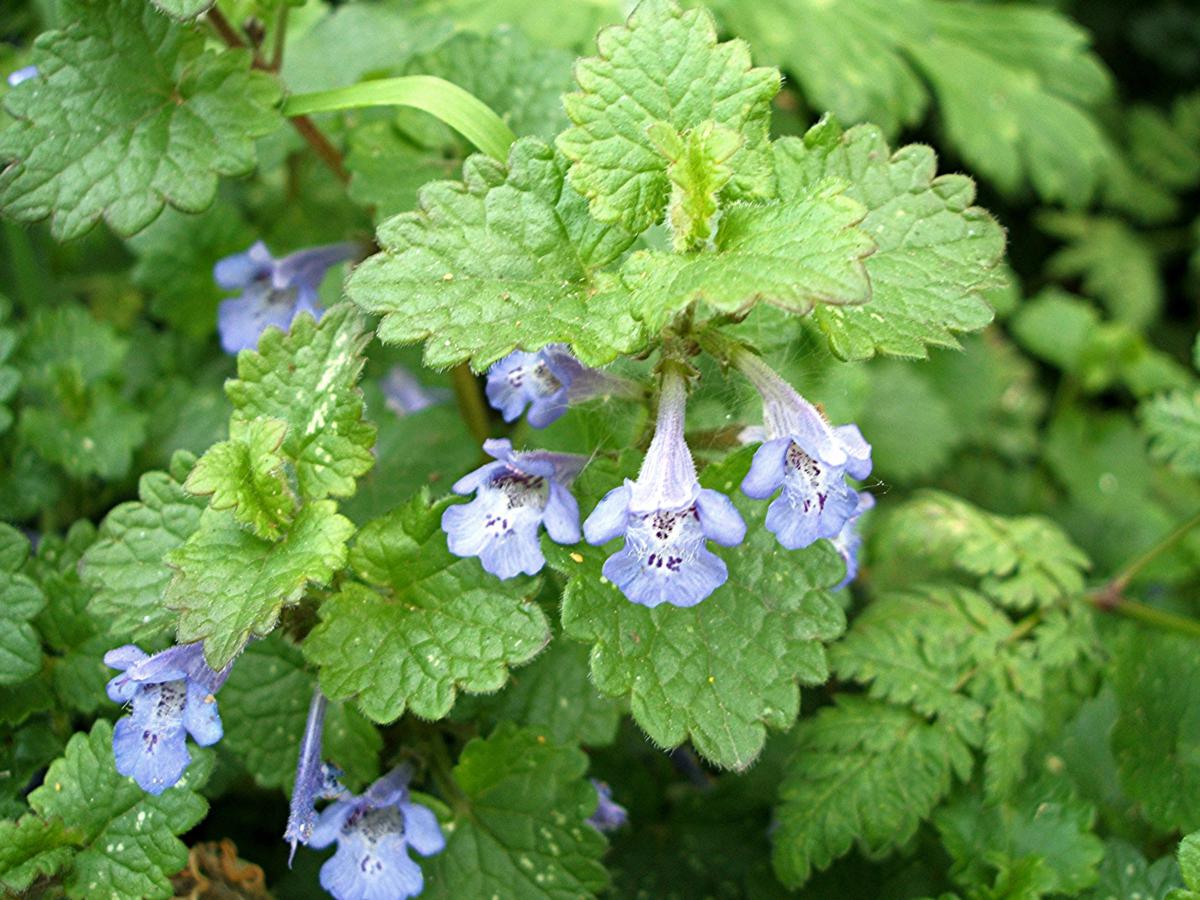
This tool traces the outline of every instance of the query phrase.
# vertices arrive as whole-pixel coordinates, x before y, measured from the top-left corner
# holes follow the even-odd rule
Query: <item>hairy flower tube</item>
[[[610,786],[606,783],[593,778],[591,782],[597,793],[597,808],[587,822],[601,832],[614,832],[626,824],[628,817],[627,810],[613,800]]]
[[[748,497],[764,500],[783,488],[767,510],[766,526],[787,550],[807,547],[819,538],[835,538],[855,513],[859,494],[846,483],[846,476],[861,479],[871,472],[871,449],[856,425],[831,426],[822,414],[758,357],[747,351],[737,351],[733,361],[759,391],[763,401],[764,439],[740,488]]]
[[[327,699],[317,687],[311,701],[298,755],[297,767],[284,839],[290,843],[289,866],[294,855],[297,844],[309,842],[317,818],[315,803],[317,799],[334,799],[345,792],[338,780],[341,774],[338,769],[324,762],[322,758],[322,738]]]
[[[486,395],[491,405],[500,411],[506,422],[515,421],[528,407],[528,422],[535,428],[546,427],[564,414],[570,405],[596,396],[637,394],[641,389],[631,381],[582,365],[564,344],[551,344],[535,352],[515,351],[493,365],[487,374]]]
[[[113,735],[113,747],[117,772],[133,777],[142,789],[152,794],[159,794],[178,782],[192,759],[185,743],[189,733],[199,746],[209,746],[221,739],[223,731],[214,696],[228,676],[232,663],[217,673],[205,663],[201,642],[171,647],[150,657],[135,645],[127,645],[105,653],[105,665],[123,672],[108,682],[107,693],[115,703],[132,703],[132,715],[118,720]]]
[[[262,332],[270,325],[286,331],[297,314],[305,310],[318,319],[321,313],[318,296],[319,286],[329,268],[359,254],[361,247],[355,242],[345,242],[308,248],[279,259],[273,258],[263,242],[259,240],[245,252],[227,257],[217,262],[213,271],[215,282],[225,290],[241,290],[240,296],[221,302],[218,311],[218,328],[223,349],[230,354],[256,347]]]
[[[445,848],[445,840],[435,815],[428,807],[411,802],[408,787],[411,771],[406,767],[398,767],[372,784],[362,796],[346,795],[327,806],[321,813],[309,837],[309,845],[320,850],[337,841],[337,851],[320,869],[320,884],[338,900],[398,900],[420,894],[424,885],[422,870],[408,855],[409,847],[425,857],[435,854]]]
[[[472,472],[454,484],[453,492],[464,495],[477,494],[471,502],[450,507],[443,513],[441,525],[447,535],[449,551],[460,557],[478,556],[486,571],[503,580],[521,573],[532,575],[541,570],[545,562],[538,538],[539,527],[544,526],[551,539],[561,544],[577,543],[580,537],[578,504],[567,487],[583,467],[584,457],[538,450],[515,452],[507,439],[486,440],[482,449],[496,460]]]
[[[607,559],[602,572],[629,600],[652,608],[665,602],[682,607],[697,605],[728,579],[726,563],[705,547],[708,539],[725,546],[736,546],[745,536],[745,523],[728,497],[712,489],[700,489],[694,464],[683,435],[687,389],[683,374],[669,366],[663,374],[656,430],[636,481],[628,481],[607,493],[584,523],[584,534],[589,544],[598,545],[623,536],[625,546]]]

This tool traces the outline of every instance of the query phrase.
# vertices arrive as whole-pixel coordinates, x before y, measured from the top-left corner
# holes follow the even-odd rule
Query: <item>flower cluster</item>
[[[242,291],[239,296],[222,302],[218,310],[218,328],[223,349],[230,354],[256,347],[263,331],[271,325],[286,331],[297,314],[304,310],[319,319],[322,312],[319,302],[318,289],[328,269],[337,264],[353,258],[361,252],[360,245],[353,242],[335,243],[306,249],[276,260],[261,240],[244,252],[221,259],[213,268],[214,279],[222,289]]]
[[[729,497],[701,486],[684,433],[688,381],[680,364],[668,362],[663,366],[655,431],[637,477],[607,492],[583,524],[583,537],[597,546],[621,538],[623,545],[606,559],[602,574],[632,601],[652,608],[664,603],[685,608],[700,603],[728,580],[727,562],[708,548],[708,541],[731,548],[743,541],[747,526]],[[857,573],[858,518],[873,505],[873,498],[852,488],[846,479],[865,479],[871,472],[871,449],[856,425],[832,426],[823,414],[753,353],[738,348],[730,360],[756,387],[763,402],[763,427],[753,435],[762,442],[740,487],[749,499],[773,499],[764,524],[786,550],[802,549],[821,539],[829,539],[847,562],[846,585]],[[483,449],[496,459],[454,484],[455,493],[476,495],[473,502],[446,510],[442,523],[450,550],[458,556],[478,556],[486,570],[502,578],[539,572],[545,561],[537,538],[541,526],[559,544],[579,541],[578,509],[568,487],[583,466],[581,458],[539,450],[514,452],[509,441],[487,441]],[[488,375],[487,396],[508,422],[527,410],[530,424],[541,428],[561,416],[576,397],[599,394],[608,376],[582,365],[560,344],[533,353],[515,352],[494,366]]]
[[[172,647],[150,657],[134,644],[109,651],[104,658],[105,665],[123,672],[108,682],[107,693],[114,702],[132,704],[132,715],[118,721],[114,730],[113,745],[117,771],[123,775],[132,776],[143,790],[158,795],[178,782],[192,759],[185,743],[189,733],[199,746],[209,746],[221,739],[223,731],[214,696],[228,676],[230,665],[218,673],[207,666],[200,642]]]

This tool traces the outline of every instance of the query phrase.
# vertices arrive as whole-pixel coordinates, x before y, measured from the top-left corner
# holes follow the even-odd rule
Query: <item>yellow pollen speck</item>
[[[537,742],[540,744],[546,744],[546,739],[544,735],[539,734],[536,737]]]
[[[715,682],[715,677],[710,675],[707,680],[709,684],[714,684]]]
[[[447,272],[442,276],[442,280],[447,282],[455,280],[453,273]]]
[[[580,554],[576,552],[569,553],[571,559],[575,562],[580,564],[584,561],[584,557]]]

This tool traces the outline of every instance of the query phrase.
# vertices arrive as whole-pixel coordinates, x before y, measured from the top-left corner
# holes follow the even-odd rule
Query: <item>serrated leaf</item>
[[[849,851],[855,840],[874,857],[902,846],[913,836],[920,822],[949,791],[954,778],[968,779],[972,766],[970,750],[951,730],[928,722],[905,709],[854,696],[838,695],[835,706],[821,709],[814,718],[804,720],[795,732],[795,751],[785,770],[777,812],[778,826],[772,835],[775,872],[785,885],[797,889],[811,876],[813,869],[822,869]]]
[[[687,255],[649,251],[637,252],[622,268],[621,277],[632,292],[635,315],[645,321],[648,331],[655,332],[696,299],[719,313],[745,313],[759,300],[802,316],[818,304],[864,304],[871,298],[871,287],[862,261],[875,249],[867,233],[855,227],[864,214],[863,206],[841,194],[841,186],[835,183],[793,200],[767,205],[736,205],[724,210],[715,238],[716,252],[700,252]]]
[[[1150,452],[1157,459],[1166,463],[1178,472],[1185,475],[1200,475],[1200,391],[1175,391],[1152,398],[1141,405],[1139,415],[1150,440]]]
[[[954,333],[981,329],[993,319],[984,292],[1003,283],[997,266],[1005,248],[1004,232],[985,210],[972,204],[975,198],[974,182],[962,175],[937,175],[937,159],[931,148],[913,144],[891,152],[879,127],[864,125],[844,131],[832,119],[824,119],[802,138],[783,138],[774,144],[781,199],[809,196],[829,177],[846,180],[845,196],[866,206],[867,212],[859,227],[876,242],[878,249],[865,262],[871,285],[869,302],[857,307],[818,308],[814,315],[835,354],[846,359],[866,359],[878,353],[925,358],[928,346],[958,347]]]
[[[198,527],[205,501],[189,495],[172,476],[164,472],[148,472],[141,477],[138,488],[139,500],[121,504],[112,509],[101,524],[96,543],[83,555],[81,570],[85,583],[95,591],[89,607],[96,615],[111,622],[114,632],[132,634],[137,640],[152,640],[172,625],[175,617],[163,602],[173,571],[165,562],[166,555],[183,544]],[[192,460],[181,456],[179,475],[185,476]]]
[[[640,329],[628,314],[623,289],[597,270],[625,251],[634,238],[619,227],[601,225],[589,218],[584,200],[563,183],[563,163],[545,143],[525,138],[512,145],[507,169],[488,157],[473,156],[464,164],[463,183],[439,182],[422,189],[420,210],[396,216],[379,226],[378,239],[384,250],[359,265],[347,285],[348,296],[365,310],[383,316],[377,331],[382,341],[396,343],[425,342],[425,364],[437,369],[468,360],[480,371],[518,346],[531,351],[552,342],[568,342],[584,362],[597,365],[611,361],[619,351],[637,350],[642,344]]]
[[[670,0],[647,0],[639,5],[626,24],[602,30],[597,39],[599,56],[577,61],[575,75],[582,91],[564,96],[565,111],[575,126],[558,135],[557,146],[571,162],[571,185],[589,199],[592,214],[601,221],[618,223],[636,234],[662,220],[670,189],[667,158],[657,150],[647,131],[653,123],[662,121],[681,134],[709,120],[742,136],[743,144],[728,160],[733,176],[722,195],[729,200],[771,197],[773,179],[768,136],[771,100],[780,88],[779,72],[765,68],[751,68],[749,48],[739,39],[718,44],[715,25],[707,10],[682,11]]]
[[[295,778],[298,751],[316,681],[315,673],[306,671],[300,650],[275,634],[248,646],[218,696],[224,729],[222,745],[234,753],[260,786],[290,789]],[[378,755],[383,743],[377,731],[354,710],[335,703],[327,707],[322,757],[344,771],[349,782],[356,785],[370,782],[378,773]]]
[[[227,382],[226,392],[235,407],[232,421],[271,417],[288,423],[281,450],[294,463],[301,498],[311,500],[330,496],[345,497],[354,494],[356,478],[370,469],[374,462],[371,452],[376,432],[375,426],[364,420],[362,392],[356,387],[365,359],[362,353],[370,338],[362,316],[345,303],[327,310],[318,324],[305,312],[294,318],[289,334],[271,328],[264,332],[255,351],[243,351],[238,358],[238,379]]]
[[[164,604],[180,612],[177,639],[180,644],[204,640],[205,656],[211,668],[219,671],[239,653],[251,635],[265,635],[274,628],[281,608],[299,601],[309,583],[325,584],[346,564],[346,542],[355,530],[351,522],[337,513],[334,501],[324,500],[305,504],[279,543],[264,540],[243,529],[231,513],[208,509],[202,514],[198,528],[184,544],[167,554],[166,561],[179,570],[166,589]]]
[[[549,641],[549,628],[542,610],[532,600],[537,591],[537,580],[519,579],[500,581],[482,570],[477,560],[454,557],[448,550],[439,523],[448,500],[432,504],[421,494],[404,507],[362,529],[351,555],[351,566],[376,589],[352,583],[320,606],[321,622],[306,639],[303,649],[308,660],[320,667],[320,687],[332,700],[353,698],[369,719],[390,723],[409,709],[425,719],[445,717],[459,689],[478,694],[498,690],[508,678],[508,666],[527,661]]]
[[[288,422],[266,417],[252,420],[235,418],[230,427],[230,439],[213,445],[194,465],[183,486],[189,493],[210,497],[209,504],[215,510],[231,510],[238,521],[248,526],[255,535],[266,540],[276,540],[291,523],[296,511],[296,499],[289,486],[284,468],[285,459],[280,449],[288,430]]]
[[[1000,803],[987,803],[979,794],[964,794],[933,815],[944,846],[955,861],[950,874],[966,886],[985,884],[991,868],[1002,874],[1020,865],[1037,865],[1037,877],[1031,881],[1036,887],[1016,896],[1040,897],[1046,894],[1075,895],[1095,882],[1104,847],[1092,830],[1095,816],[1093,808],[1074,797],[1067,781],[1047,774],[1022,784],[1015,797]]]
[[[5,108],[16,121],[0,133],[0,158],[9,164],[0,175],[0,208],[25,222],[52,216],[51,230],[60,241],[84,234],[101,216],[118,233],[129,236],[147,226],[167,203],[186,212],[200,212],[214,200],[218,175],[240,175],[255,165],[254,140],[278,127],[280,120],[273,108],[280,94],[274,78],[250,70],[250,54],[244,51],[210,52],[201,33],[173,23],[143,0],[73,0],[62,9],[63,30],[44,33],[36,42],[33,58],[40,76],[5,94]]]
[[[1200,810],[1191,800],[1200,789],[1200,761],[1193,750],[1200,741],[1200,721],[1196,713],[1200,699],[1200,668],[1193,642],[1181,636],[1128,630],[1116,644],[1111,679],[1117,694],[1119,713],[1111,735],[1112,748],[1118,764],[1121,785],[1130,798],[1139,803],[1145,819],[1162,830],[1190,831],[1200,827]]]
[[[979,578],[979,589],[1004,606],[1019,611],[1048,606],[1083,592],[1085,571],[1091,566],[1088,558],[1055,523],[1038,516],[1006,517],[992,514],[949,494],[935,491],[923,491],[906,504],[891,511],[880,527],[876,562],[907,582],[920,577],[923,570],[906,562],[916,557],[920,564],[933,566],[934,571],[959,571]]]
[[[129,472],[135,450],[145,439],[146,416],[137,410],[125,399],[106,385],[98,385],[89,394],[85,411],[74,415],[61,409],[25,407],[21,412],[18,429],[21,438],[36,449],[44,459],[62,466],[67,473],[80,480],[94,475],[107,480],[121,479]]]
[[[799,711],[799,684],[821,684],[829,676],[823,645],[844,630],[844,612],[826,589],[841,578],[844,567],[830,544],[822,542],[802,551],[782,553],[762,525],[763,507],[734,496],[749,529],[741,547],[716,550],[728,563],[729,580],[696,608],[681,608],[665,605],[651,610],[630,602],[600,574],[611,548],[581,546],[569,549],[543,544],[549,563],[569,578],[563,597],[563,629],[568,637],[592,643],[591,670],[596,687],[607,696],[629,696],[633,717],[657,745],[671,748],[690,738],[699,753],[720,767],[742,770],[755,760],[765,741],[767,728],[788,729]],[[708,469],[701,480],[704,485],[731,494],[745,473],[748,457],[743,453],[726,465]],[[595,462],[580,479],[577,493],[594,501],[621,482],[617,473]]]
[[[75,852],[73,845],[79,841],[79,836],[59,820],[44,821],[35,815],[27,814],[17,821],[0,820],[0,888],[15,895],[22,895],[38,877],[52,876],[69,864]]]
[[[1189,890],[1173,891],[1166,900],[1193,900],[1200,895],[1200,834],[1194,833],[1185,836],[1180,842],[1177,852],[1179,866],[1183,879]]]
[[[39,587],[27,577],[9,572],[0,572],[0,685],[16,684],[32,676],[40,670],[42,661],[42,648],[39,634],[30,621],[40,612],[45,604],[45,597]]]
[[[606,746],[614,741],[622,712],[621,703],[599,693],[590,681],[587,647],[559,636],[532,663],[513,672],[510,685],[496,695],[460,698],[455,707],[454,718],[493,726],[502,721],[510,721],[537,730],[556,743],[575,743],[593,747]]]
[[[187,847],[175,837],[201,821],[209,804],[196,792],[211,772],[213,755],[199,752],[180,781],[157,797],[144,792],[131,779],[117,774],[113,760],[111,723],[99,719],[89,734],[77,733],[69,741],[64,756],[49,766],[43,785],[29,795],[30,805],[45,821],[61,820],[80,836],[81,849],[74,858],[65,885],[68,897],[81,898],[104,896],[168,898],[173,896],[169,877],[187,864]]]
[[[161,11],[178,20],[187,20],[192,19],[204,12],[212,6],[215,0],[152,0],[153,4]]]
[[[599,860],[606,844],[602,836],[584,822],[595,808],[595,790],[585,778],[587,759],[577,748],[547,741],[542,735],[504,723],[488,739],[475,739],[466,745],[452,774],[464,797],[453,824],[447,827],[447,847],[423,866],[428,880],[424,891],[429,898],[512,897],[570,900],[593,897],[607,886],[608,876]]]

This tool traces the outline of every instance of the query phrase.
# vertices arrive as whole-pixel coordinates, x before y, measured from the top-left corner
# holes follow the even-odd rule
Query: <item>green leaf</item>
[[[841,194],[840,185],[831,183],[804,197],[768,205],[735,205],[725,210],[715,237],[716,251],[684,255],[651,251],[637,252],[622,269],[622,278],[633,293],[634,314],[645,321],[648,331],[655,332],[695,300],[703,300],[707,306],[721,313],[746,313],[759,299],[795,314],[808,313],[815,304],[863,304],[871,298],[871,287],[862,261],[875,247],[868,234],[855,227],[863,215],[863,207]]]
[[[1087,557],[1055,523],[1038,516],[1004,517],[987,512],[947,493],[923,490],[913,499],[890,512],[879,527],[877,564],[909,583],[922,577],[921,565],[932,566],[934,571],[958,571],[979,579],[979,588],[996,602],[1016,611],[1048,606],[1080,594],[1084,587],[1084,573],[1091,566]]]
[[[920,822],[949,791],[955,777],[966,781],[973,765],[968,747],[951,731],[900,708],[859,697],[838,694],[835,706],[821,709],[814,718],[804,720],[795,732],[795,748],[780,786],[777,829],[773,833],[775,872],[785,885],[798,889],[816,869],[824,869],[858,842],[869,855],[877,856],[903,846],[915,833]]]
[[[288,429],[288,422],[271,418],[260,418],[252,420],[236,419],[231,423],[229,440],[215,444],[195,463],[184,484],[185,491],[197,495],[210,495],[210,507],[217,510],[232,510],[236,519],[249,527],[254,534],[266,540],[276,540],[291,523],[295,515],[297,502],[289,487],[284,469],[285,458],[280,449]]]
[[[419,190],[427,183],[451,178],[459,167],[458,157],[446,158],[443,149],[427,147],[410,135],[396,121],[377,121],[363,124],[350,133],[345,165],[351,176],[347,194],[359,205],[372,208],[377,222],[417,207]]]
[[[865,434],[871,435],[874,475],[885,481],[913,483],[940,472],[965,439],[959,420],[925,377],[930,370],[897,360],[880,359],[869,368],[870,388],[861,412],[853,418]]]
[[[651,125],[663,121],[681,135],[709,120],[740,135],[743,143],[727,162],[734,175],[722,193],[725,200],[766,198],[774,192],[769,140],[770,102],[781,86],[778,71],[766,68],[751,68],[748,46],[737,40],[718,44],[714,21],[704,9],[682,11],[670,0],[648,0],[639,5],[625,25],[605,29],[597,36],[599,56],[580,60],[574,69],[580,92],[564,96],[565,109],[574,126],[558,136],[557,146],[571,162],[571,186],[588,198],[593,216],[604,222],[618,222],[636,235],[662,220],[670,191],[667,157],[660,153],[648,132]]]
[[[75,853],[73,845],[80,842],[79,835],[59,820],[44,821],[35,815],[27,814],[18,821],[0,820],[0,888],[15,895],[22,895],[36,879],[53,875],[68,865]]]
[[[894,135],[901,127],[919,124],[929,102],[925,87],[900,49],[902,39],[921,34],[925,21],[918,4],[883,0],[856,0],[852,3],[829,3],[824,0],[780,0],[770,3],[730,2],[716,4],[726,25],[752,43],[756,57],[779,65],[796,78],[814,109],[831,111],[841,120],[851,123],[868,121],[878,124],[887,135]]]
[[[310,583],[325,584],[346,564],[346,542],[355,530],[351,522],[337,513],[334,501],[324,500],[305,504],[281,540],[276,543],[258,537],[243,529],[231,513],[208,509],[202,514],[197,531],[181,546],[171,551],[165,560],[179,570],[165,592],[165,605],[180,612],[177,640],[182,643],[204,640],[206,660],[213,669],[220,670],[239,653],[251,635],[265,635],[275,627],[281,608],[298,602]]]
[[[1144,818],[1159,829],[1190,831],[1200,827],[1200,809],[1189,800],[1200,790],[1200,762],[1194,750],[1200,741],[1200,718],[1196,717],[1200,694],[1200,666],[1193,640],[1131,627],[1116,644],[1111,678],[1118,697],[1119,712],[1111,737],[1124,791],[1139,804]]]
[[[1150,453],[1157,459],[1167,464],[1182,475],[1200,475],[1200,391],[1175,391],[1152,398],[1141,405],[1139,415],[1150,438]]]
[[[958,347],[954,333],[981,329],[993,319],[992,311],[985,299],[985,292],[1004,283],[998,267],[1005,245],[1004,231],[984,209],[972,205],[975,198],[974,182],[962,175],[937,175],[937,158],[929,147],[913,144],[891,152],[880,129],[869,124],[844,131],[828,117],[810,129],[803,139],[784,138],[774,144],[780,196],[784,201],[813,194],[829,178],[843,179],[848,185],[844,194],[868,208],[859,228],[875,241],[879,249],[865,260],[870,282],[870,301],[862,306],[818,308],[814,316],[836,355],[846,359],[865,359],[877,353],[925,358],[928,346]]]
[[[422,189],[420,211],[396,216],[379,226],[378,239],[384,250],[357,267],[346,288],[351,299],[368,311],[383,316],[377,332],[385,343],[413,343],[425,340],[425,363],[441,369],[468,360],[480,371],[518,346],[531,351],[552,342],[569,342],[583,362],[599,365],[641,346],[641,332],[624,308],[628,303],[619,287],[596,271],[626,250],[634,238],[619,227],[600,225],[589,217],[583,199],[563,184],[563,163],[548,146],[531,138],[513,144],[507,170],[487,157],[473,156],[464,164],[464,183],[439,182]]]
[[[1142,330],[1159,316],[1164,298],[1164,291],[1159,269],[1158,254],[1149,240],[1120,219],[1107,217],[1090,217],[1079,214],[1044,212],[1037,217],[1037,224],[1044,231],[1068,242],[1068,246],[1058,251],[1046,261],[1046,270],[1052,276],[1064,280],[1081,279],[1084,293],[1103,301],[1114,318]]]
[[[427,880],[425,891],[430,898],[499,897],[546,898],[591,898],[604,889],[609,879],[599,860],[606,843],[601,835],[584,822],[596,806],[596,791],[584,777],[588,759],[576,748],[546,741],[544,737],[503,723],[488,739],[475,739],[466,745],[452,775],[463,796],[453,823],[446,827],[447,848],[424,864]]]
[[[599,693],[590,681],[587,649],[584,645],[562,638],[556,638],[531,664],[514,672],[508,687],[493,696],[461,697],[455,707],[455,719],[474,721],[487,728],[507,720],[535,730],[557,743],[575,743],[596,747],[613,744],[622,712],[621,703]]]
[[[1015,896],[1039,897],[1047,893],[1074,896],[1095,882],[1104,850],[1100,840],[1091,832],[1095,816],[1093,809],[1073,796],[1066,780],[1046,774],[1039,778],[1024,782],[1013,799],[999,803],[987,803],[979,794],[965,794],[933,815],[944,846],[955,861],[950,874],[964,886],[986,884],[988,872],[995,867],[1002,874],[1022,864],[1036,866],[1035,889]]]
[[[593,644],[590,667],[596,688],[608,696],[629,696],[633,717],[658,746],[674,747],[690,737],[698,752],[718,766],[740,770],[750,765],[762,749],[768,727],[786,730],[796,718],[800,702],[799,684],[821,684],[829,677],[823,644],[836,638],[844,628],[844,613],[835,598],[823,589],[839,581],[844,567],[831,545],[822,542],[802,551],[781,553],[773,537],[762,526],[764,507],[734,496],[749,529],[745,542],[735,549],[714,549],[727,561],[730,580],[694,609],[664,605],[652,610],[630,602],[600,574],[603,563],[613,548],[544,546],[549,563],[569,578],[563,597],[562,623],[566,636]],[[621,481],[618,473],[598,462],[591,465],[576,485],[584,509]],[[743,452],[730,463],[705,470],[702,484],[730,494],[744,475],[749,457]]]
[[[514,26],[529,37],[536,45],[563,48],[580,53],[592,43],[598,30],[604,26],[621,21],[623,14],[620,0],[594,0],[585,4],[563,4],[550,0],[535,2],[528,0],[418,0],[416,5],[425,12],[448,17],[457,28],[478,32],[490,32],[498,26]]]
[[[1148,900],[1155,898],[1172,898],[1171,889],[1181,885],[1178,865],[1172,857],[1164,857],[1149,865],[1146,858],[1134,847],[1122,840],[1110,839],[1105,842],[1104,857],[1100,865],[1097,882],[1090,892],[1084,895],[1085,900],[1123,900],[1137,898]],[[1179,897],[1178,900],[1192,900],[1191,897]]]
[[[249,52],[205,50],[205,39],[199,32],[174,24],[142,0],[106,2],[70,1],[60,11],[66,28],[41,35],[32,56],[40,75],[5,95],[5,109],[17,120],[0,134],[0,159],[9,163],[0,175],[0,208],[25,222],[52,216],[51,230],[59,241],[83,235],[101,216],[119,234],[130,235],[149,225],[167,203],[185,212],[200,212],[214,200],[218,175],[240,175],[255,165],[254,140],[277,128],[280,120],[273,108],[280,94],[273,78],[250,70]]]
[[[346,303],[327,310],[318,325],[307,313],[296,316],[288,334],[269,328],[260,338],[257,350],[241,352],[238,357],[238,379],[227,382],[226,392],[235,407],[232,422],[268,417],[288,423],[281,450],[294,464],[300,495],[306,501],[330,496],[345,497],[354,494],[356,478],[369,470],[375,461],[371,453],[377,429],[363,418],[363,398],[356,385],[365,361],[363,351],[370,338],[362,317]]]
[[[351,554],[351,566],[372,588],[352,583],[320,606],[321,621],[303,644],[307,659],[320,667],[320,688],[332,699],[355,698],[361,710],[374,721],[389,723],[409,709],[426,720],[443,718],[452,706],[458,689],[485,694],[499,689],[508,678],[508,666],[528,661],[549,641],[549,628],[542,610],[531,600],[537,593],[537,580],[518,579],[500,581],[483,571],[477,560],[454,557],[448,550],[439,524],[448,500],[430,504],[426,495],[419,495],[407,505],[363,528]]]
[[[1087,49],[1088,35],[1071,20],[1053,10],[1031,6],[932,2],[925,0],[920,4],[928,15],[932,31],[906,42],[904,48],[935,91],[945,134],[971,168],[1006,193],[1016,194],[1030,183],[1042,199],[1081,207],[1091,198],[1112,162],[1114,149],[1089,109],[1109,98],[1112,78],[1097,57]]]
[[[182,21],[192,19],[209,9],[216,0],[152,0],[155,6],[160,10],[175,19]]]
[[[3,553],[0,559],[0,575],[0,685],[16,684],[32,676],[40,670],[42,662],[42,652],[40,636],[30,621],[42,610],[46,601],[41,589],[29,578],[15,573],[28,551],[28,541],[10,525],[0,523],[0,539],[3,543]]]
[[[656,121],[648,127],[647,134],[656,150],[668,160],[667,175],[671,185],[671,197],[667,210],[667,220],[673,239],[673,248],[678,254],[711,246],[716,230],[716,219],[719,206],[718,195],[728,184],[734,173],[728,161],[742,145],[742,137],[735,131],[708,120],[680,135],[668,122]]]
[[[1166,900],[1193,900],[1200,895],[1200,834],[1194,833],[1185,836],[1181,841],[1177,851],[1179,866],[1184,880],[1189,890],[1183,890],[1172,892]]]
[[[69,741],[64,756],[49,766],[43,785],[29,795],[30,805],[45,821],[66,823],[80,845],[65,883],[68,897],[78,898],[105,896],[167,898],[174,896],[169,877],[187,864],[187,847],[174,836],[185,833],[203,818],[209,805],[197,792],[211,772],[213,755],[193,752],[195,758],[180,782],[157,797],[144,792],[130,779],[116,773],[112,752],[112,725],[99,719],[89,734],[77,733]]]
[[[105,385],[95,387],[90,394],[86,411],[82,415],[72,416],[59,409],[26,408],[22,410],[18,429],[22,439],[37,449],[44,459],[62,466],[67,473],[79,480],[94,475],[107,480],[117,480],[129,473],[135,449],[145,440],[145,415],[135,410],[126,400]]]
[[[180,485],[192,463],[191,458],[182,454],[173,461],[173,474],[150,472],[140,477],[138,489],[139,499],[115,506],[102,522],[96,543],[83,555],[81,569],[84,582],[95,591],[89,607],[95,615],[109,622],[116,633],[131,633],[137,640],[152,640],[173,625],[175,616],[162,602],[174,571],[164,562],[166,555],[182,545],[197,529],[205,502],[190,495]]]
[[[295,776],[298,751],[316,681],[315,673],[306,671],[300,650],[275,634],[249,645],[218,695],[224,731],[222,745],[234,753],[261,787],[290,789]],[[328,706],[324,727],[323,758],[344,770],[351,784],[366,784],[378,774],[378,756],[383,744],[378,732],[354,710],[335,703]]]

